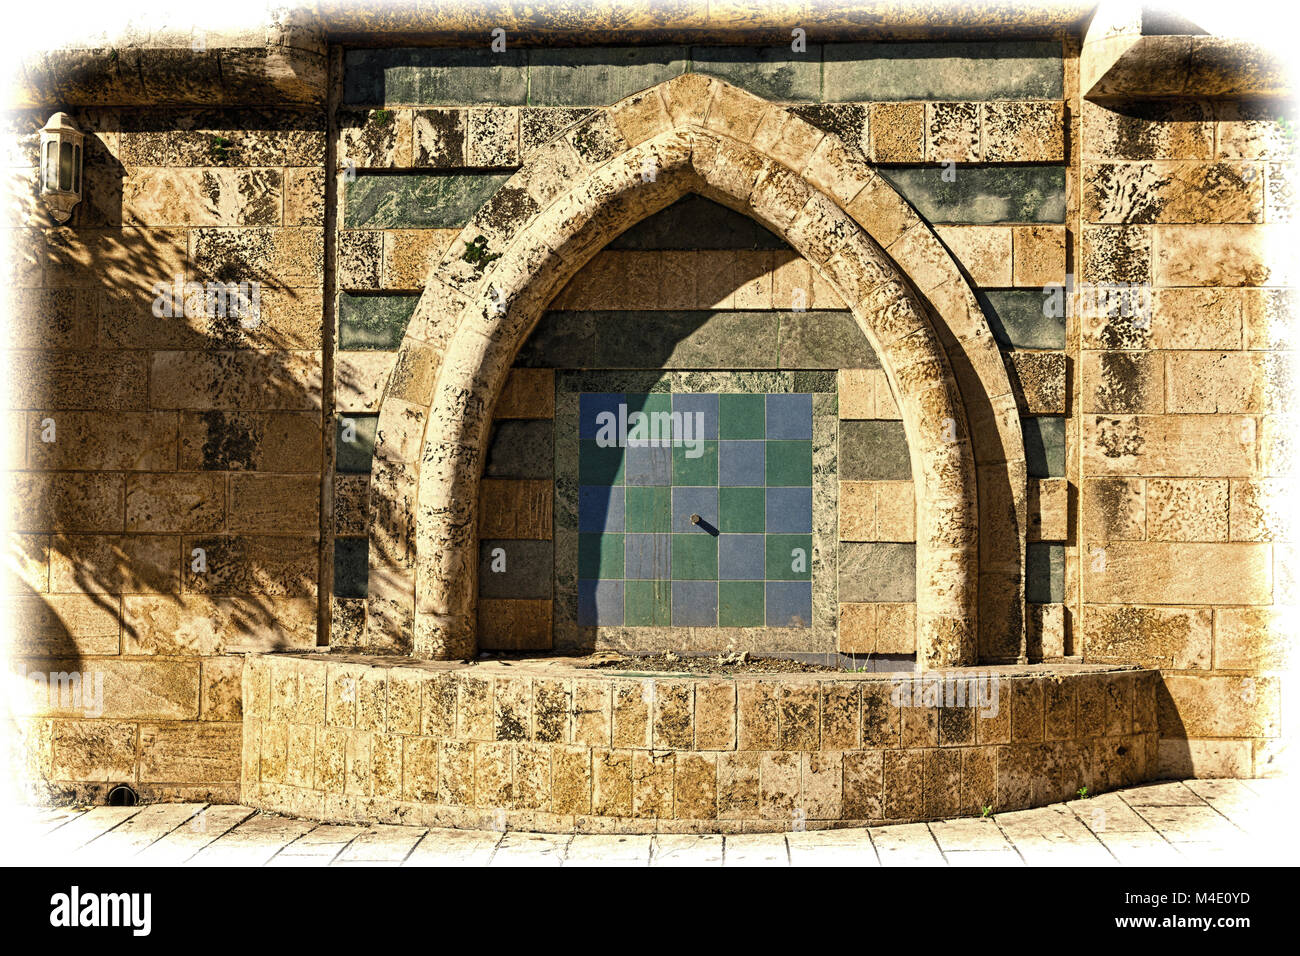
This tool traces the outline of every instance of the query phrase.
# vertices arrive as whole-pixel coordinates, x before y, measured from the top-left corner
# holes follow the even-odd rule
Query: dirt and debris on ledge
[[[642,656],[626,656],[618,654],[596,655],[588,662],[579,666],[595,669],[627,671],[641,673],[738,674],[837,672],[837,667],[780,658],[752,657],[745,652],[712,656],[685,656],[668,652],[661,654]]]

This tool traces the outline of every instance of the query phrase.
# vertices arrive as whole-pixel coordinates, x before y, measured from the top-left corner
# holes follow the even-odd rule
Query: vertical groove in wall
[[[333,566],[333,503],[335,443],[334,439],[335,397],[334,352],[336,336],[336,302],[335,265],[338,192],[337,171],[337,112],[341,98],[342,78],[342,48],[332,44],[327,50],[327,69],[326,140],[324,166],[324,217],[322,299],[323,309],[321,377],[322,449],[321,476],[320,545],[317,644],[325,647],[330,643],[332,624]]]
[[[1066,453],[1067,505],[1066,578],[1070,564],[1070,550],[1074,551],[1075,587],[1065,592],[1063,649],[1066,655],[1082,656],[1081,633],[1083,599],[1083,562],[1089,558],[1082,550],[1082,498],[1084,485],[1082,425],[1082,331],[1077,309],[1069,308],[1066,333],[1068,414],[1071,418],[1065,430]],[[1067,181],[1067,212],[1066,275],[1075,277],[1076,290],[1081,279],[1078,273],[1082,250],[1082,130],[1083,114],[1079,72],[1080,37],[1067,35],[1063,40],[1064,93],[1068,111],[1065,128],[1067,168],[1073,171],[1072,181]],[[1071,497],[1075,503],[1073,526],[1068,520]]]

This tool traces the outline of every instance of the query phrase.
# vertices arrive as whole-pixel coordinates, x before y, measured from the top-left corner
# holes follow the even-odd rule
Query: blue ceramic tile
[[[624,602],[624,582],[620,580],[610,581],[580,580],[578,584],[578,620],[580,625],[622,626],[623,622]]]
[[[625,577],[629,579],[665,579],[671,576],[671,534],[638,534],[625,535]]]
[[[584,393],[579,395],[579,437],[583,439],[595,439],[599,429],[598,417],[603,413],[608,412],[613,413],[615,424],[618,420],[619,406],[625,402],[625,395],[621,393]]]
[[[673,626],[716,626],[717,620],[718,586],[716,581],[674,581],[672,585],[671,602]]]
[[[624,458],[625,480],[628,485],[645,486],[666,486],[671,484],[672,470],[672,447],[648,447],[634,446],[626,449]]]
[[[811,627],[812,590],[810,582],[768,582],[766,586],[766,623],[768,627]]]
[[[769,394],[767,398],[766,411],[766,435],[767,439],[792,440],[810,440],[812,436],[812,394]]]
[[[724,580],[763,580],[765,563],[764,536],[759,534],[722,534],[719,541],[719,579]]]
[[[762,486],[764,482],[764,441],[727,441],[719,441],[719,484],[725,486]]]
[[[718,436],[718,394],[673,394],[673,413],[682,413],[681,432],[673,437],[680,439],[688,436],[693,439],[717,440]]]
[[[584,486],[579,487],[579,530],[583,532],[623,532],[625,521],[625,503],[623,486]]]
[[[770,533],[792,533],[799,534],[812,532],[812,489],[808,487],[779,487],[766,489],[765,509],[766,513],[766,531]]]
[[[709,533],[710,529],[718,529],[718,492],[717,488],[675,486],[672,491],[672,531],[679,533]],[[691,514],[699,514],[702,523],[698,525],[691,522]]]

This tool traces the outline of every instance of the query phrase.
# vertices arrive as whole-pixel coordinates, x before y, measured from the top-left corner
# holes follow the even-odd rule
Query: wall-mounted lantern
[[[73,208],[81,200],[83,160],[83,133],[77,130],[67,113],[56,112],[41,131],[41,196],[56,221],[63,223],[70,218]]]

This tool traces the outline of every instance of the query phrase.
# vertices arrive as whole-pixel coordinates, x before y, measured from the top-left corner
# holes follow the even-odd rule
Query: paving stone
[[[749,834],[729,835],[725,837],[724,858],[724,866],[789,866],[789,856],[784,834],[779,833],[773,834],[757,833]]]
[[[723,861],[724,836],[709,834],[659,834],[654,837],[653,853],[650,865],[667,867],[682,866],[720,866]]]

